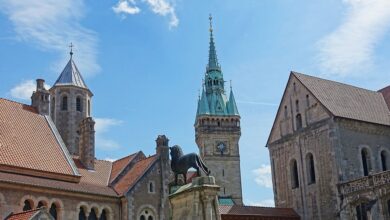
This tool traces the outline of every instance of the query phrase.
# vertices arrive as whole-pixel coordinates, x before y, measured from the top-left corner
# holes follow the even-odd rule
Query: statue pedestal
[[[172,210],[172,220],[221,220],[221,218],[218,209],[218,203],[217,194],[220,188],[220,187],[215,184],[215,178],[211,176],[206,177],[197,177],[193,179],[191,183],[182,186],[175,192],[168,197],[170,201]]]

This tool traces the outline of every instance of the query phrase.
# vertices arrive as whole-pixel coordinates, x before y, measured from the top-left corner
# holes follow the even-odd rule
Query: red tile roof
[[[257,216],[259,218],[253,218],[253,220],[257,220],[264,219],[267,217],[266,219],[300,219],[299,215],[292,209],[290,208],[276,208],[266,207],[246,206],[234,205],[232,206],[219,206],[219,211],[221,215],[222,219],[226,219],[230,219],[228,216],[235,216],[234,220],[235,219],[243,219],[245,218],[240,218],[241,215],[243,217],[248,216],[255,217]],[[224,214],[226,217],[224,218]]]
[[[40,212],[40,209],[33,209],[35,210],[30,210],[19,213],[12,214],[5,219],[7,220],[30,220],[33,216],[39,212]]]
[[[35,170],[39,172],[32,172],[31,175],[39,175],[40,172],[44,177],[51,173],[62,175],[69,175],[73,176],[76,174],[70,162],[67,157],[68,153],[64,151],[55,136],[45,117],[37,113],[33,107],[20,103],[0,98],[0,166],[5,167],[1,170],[11,172],[11,168]]]
[[[101,185],[94,183],[90,183],[82,178],[79,183],[69,182],[51,179],[47,179],[38,177],[28,176],[11,173],[0,172],[0,182],[15,184],[19,184],[29,186],[46,188],[50,189],[67,191],[71,192],[84,193],[99,195],[108,196],[112,197],[117,195],[113,189],[107,186]]]
[[[112,168],[110,178],[110,182],[114,180],[120,173],[135,157],[137,153],[139,152],[135,153],[120,159],[113,162],[112,164]]]
[[[152,165],[157,159],[158,157],[157,158],[156,154],[145,159],[138,161],[113,187],[116,192],[120,195],[122,195],[128,191],[144,174]]]
[[[108,186],[109,176],[110,178],[110,173],[112,165],[112,162],[103,160],[99,160],[95,159],[94,166],[94,170],[89,170],[84,167],[81,162],[77,157],[73,158],[81,176],[80,183],[84,183],[89,184],[100,186]]]

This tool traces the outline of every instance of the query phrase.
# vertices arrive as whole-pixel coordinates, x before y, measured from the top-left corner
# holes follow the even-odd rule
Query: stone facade
[[[32,209],[37,208],[40,201],[45,207],[49,208],[54,204],[56,207],[58,220],[70,220],[79,219],[79,212],[81,207],[83,208],[87,218],[93,208],[98,218],[104,210],[108,219],[111,220],[119,219],[120,208],[118,199],[114,198],[73,193],[66,193],[59,191],[55,191],[37,187],[27,186],[22,188],[16,185],[8,184],[0,184],[0,219],[3,219],[11,213],[18,213],[23,211],[24,203],[27,199],[31,203]]]
[[[340,190],[339,185],[362,178],[367,179],[364,169],[370,174],[378,173],[383,171],[382,164],[381,152],[390,152],[390,126],[356,120],[350,118],[338,117],[330,111],[331,107],[325,105],[313,95],[313,91],[301,80],[297,78],[295,74],[291,74],[281,101],[267,145],[270,154],[275,202],[276,207],[293,207],[303,219],[356,219],[356,206],[362,202],[373,203],[370,215],[373,219],[384,219],[384,209],[378,209],[377,206],[383,206],[385,199],[380,202],[372,202],[378,197],[388,198],[388,191],[381,186],[375,191],[371,187],[365,186],[363,191],[358,190],[354,192],[354,197],[345,194],[344,189]],[[366,158],[364,163],[362,157],[363,152],[367,152]],[[362,191],[372,192],[366,197]],[[337,99],[332,96],[328,99]],[[385,158],[389,166],[388,158]]]
[[[210,175],[215,177],[217,185],[221,186],[218,195],[224,197],[230,197],[234,200],[236,204],[242,204],[241,177],[240,168],[239,139],[241,134],[240,127],[240,118],[236,116],[227,117],[207,116],[201,116],[197,118],[195,128],[196,142],[199,148],[200,154],[205,163],[211,171]],[[225,148],[222,152],[219,147],[222,142]]]
[[[192,183],[190,183],[181,187],[174,193],[169,196],[170,201],[172,208],[172,220],[221,220],[221,217],[219,213],[218,206],[217,192],[219,191],[219,186],[216,185],[214,177],[211,176],[207,177],[197,177],[193,179]]]
[[[91,103],[92,93],[87,89],[74,86],[54,86],[50,89],[51,99],[51,116],[67,147],[69,151],[72,155],[79,155],[79,126],[82,120],[90,116],[91,108]],[[80,101],[80,107],[78,110],[77,106],[78,98]]]
[[[50,94],[48,90],[45,89],[44,84],[45,81],[42,79],[37,79],[36,82],[37,88],[36,86],[36,91],[34,91],[31,97],[32,103],[31,105],[35,107],[37,110],[39,114],[45,115],[49,115],[49,98]]]

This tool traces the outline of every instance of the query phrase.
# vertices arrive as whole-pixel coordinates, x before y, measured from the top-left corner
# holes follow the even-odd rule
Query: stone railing
[[[386,171],[378,173],[377,173],[357,179],[346,182],[339,184],[339,188],[342,195],[347,195],[356,192],[371,189],[375,187],[378,187],[385,184],[389,184],[390,182],[390,171]]]

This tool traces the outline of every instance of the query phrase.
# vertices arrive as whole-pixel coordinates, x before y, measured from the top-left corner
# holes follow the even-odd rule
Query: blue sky
[[[158,134],[167,134],[171,145],[177,144],[183,147],[185,152],[198,152],[194,139],[194,123],[198,93],[208,57],[208,14],[213,13],[214,33],[218,56],[226,81],[231,80],[237,103],[242,119],[242,136],[240,142],[241,165],[244,203],[255,205],[273,205],[273,200],[269,164],[268,150],[264,147],[283,91],[290,71],[292,70],[343,82],[370,89],[377,90],[389,84],[390,54],[390,2],[386,0],[256,0],[232,1],[166,0],[138,0],[74,1],[70,0],[14,1],[0,0],[0,71],[1,77],[0,96],[22,102],[27,103],[36,78],[45,78],[47,84],[52,85],[69,59],[69,42],[74,43],[74,59],[93,94],[93,114],[97,123],[96,146],[98,159],[116,159],[140,150],[149,155],[155,152],[155,140]]]

